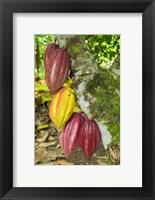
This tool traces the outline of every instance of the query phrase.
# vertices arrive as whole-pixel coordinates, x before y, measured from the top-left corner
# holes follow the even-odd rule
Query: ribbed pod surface
[[[75,101],[74,90],[72,88],[68,87],[62,87],[53,97],[51,102],[49,111],[49,115],[54,124],[58,129],[62,128],[69,119],[71,116],[73,112],[75,105]]]
[[[96,122],[94,122],[96,121],[92,119],[89,119],[85,120],[84,124],[81,130],[80,135],[79,143],[82,150],[87,160],[89,160],[95,152],[97,149],[100,142],[100,131],[98,126]]]
[[[84,116],[80,113],[73,113],[73,114],[69,120],[64,127],[60,137],[60,141],[62,149],[66,157],[69,157],[76,148],[79,142],[79,138],[80,132],[85,120]]]
[[[58,48],[54,50],[51,55],[47,61],[46,60],[44,61],[48,63],[45,66],[45,79],[48,87],[51,93],[53,94],[59,90],[62,86],[63,84],[66,80],[69,73],[70,65],[70,60],[67,52],[63,49],[60,49]]]

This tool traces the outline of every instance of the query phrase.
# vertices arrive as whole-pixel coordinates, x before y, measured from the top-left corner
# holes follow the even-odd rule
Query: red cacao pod
[[[100,131],[98,126],[96,122],[94,121],[96,120],[90,119],[92,120],[89,119],[85,120],[85,121],[80,133],[79,144],[87,160],[89,160],[95,152],[97,149],[100,142]]]
[[[54,44],[49,44],[46,49],[44,57],[44,64],[45,70],[47,68],[50,56],[52,55],[55,50],[59,48],[59,46],[57,44],[53,43]]]
[[[48,64],[46,69],[45,67],[45,79],[48,87],[52,94],[53,94],[59,90],[62,86],[64,82],[65,82],[69,72],[70,66],[70,61],[68,53],[63,49],[58,49],[54,50],[52,55],[49,58]]]
[[[68,121],[63,129],[63,130],[60,137],[60,143],[63,151],[66,157],[69,157],[76,148],[79,142],[79,139],[80,131],[84,123],[85,119],[85,117],[80,113],[74,113],[71,117],[69,121]]]

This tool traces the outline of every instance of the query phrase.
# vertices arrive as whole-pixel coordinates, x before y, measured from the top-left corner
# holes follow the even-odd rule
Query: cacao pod
[[[79,142],[79,139],[80,131],[84,123],[85,119],[83,115],[84,114],[78,113],[73,113],[73,114],[69,120],[64,127],[60,137],[60,143],[63,151],[66,157],[69,157],[76,148]]]
[[[50,117],[55,126],[59,129],[63,127],[64,125],[68,120],[71,116],[73,112],[75,105],[75,101],[74,90],[72,88],[68,87],[62,87],[53,97],[50,105],[49,114]]]
[[[98,126],[96,122],[94,121],[96,120],[90,119],[92,120],[89,119],[85,120],[85,121],[80,133],[79,144],[87,160],[89,160],[95,152],[97,149],[100,142],[100,131]]]
[[[59,46],[57,44],[53,43],[54,44],[49,44],[46,49],[44,57],[44,66],[46,71],[46,67],[47,68],[50,56],[52,55],[55,50],[59,48]]]
[[[64,82],[65,82],[69,72],[70,66],[70,61],[68,53],[63,49],[55,49],[52,54],[49,58],[48,63],[46,68],[45,66],[45,79],[48,87],[52,94],[53,94],[59,90],[62,86]]]

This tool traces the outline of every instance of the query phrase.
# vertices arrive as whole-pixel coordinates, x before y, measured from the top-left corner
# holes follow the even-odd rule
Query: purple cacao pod
[[[60,143],[63,151],[66,157],[69,157],[76,148],[77,147],[79,142],[79,138],[80,132],[85,120],[85,117],[80,113],[74,113],[71,117],[69,121],[68,121],[63,129],[63,130],[60,137]]]
[[[49,59],[50,57],[57,48],[58,50],[59,46],[57,44],[53,43],[54,44],[49,44],[46,49],[45,52],[44,59],[44,63],[45,71],[48,65]]]
[[[48,64],[46,69],[45,67],[45,79],[48,87],[52,94],[53,94],[59,90],[62,86],[64,82],[65,82],[69,72],[70,66],[70,61],[68,53],[63,49],[55,49],[53,53],[49,58]]]
[[[84,124],[81,130],[79,140],[79,144],[87,160],[89,160],[96,151],[100,142],[100,131],[98,126],[96,122],[94,121],[96,120],[90,119],[92,120],[89,119],[85,120]]]

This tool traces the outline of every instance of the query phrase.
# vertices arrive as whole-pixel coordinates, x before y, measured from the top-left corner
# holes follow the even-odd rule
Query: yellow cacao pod
[[[49,115],[52,121],[56,127],[56,128],[61,129],[69,119],[71,116],[73,112],[75,105],[75,101],[74,90],[72,88],[68,87],[62,87],[53,97],[51,102],[49,111]]]

